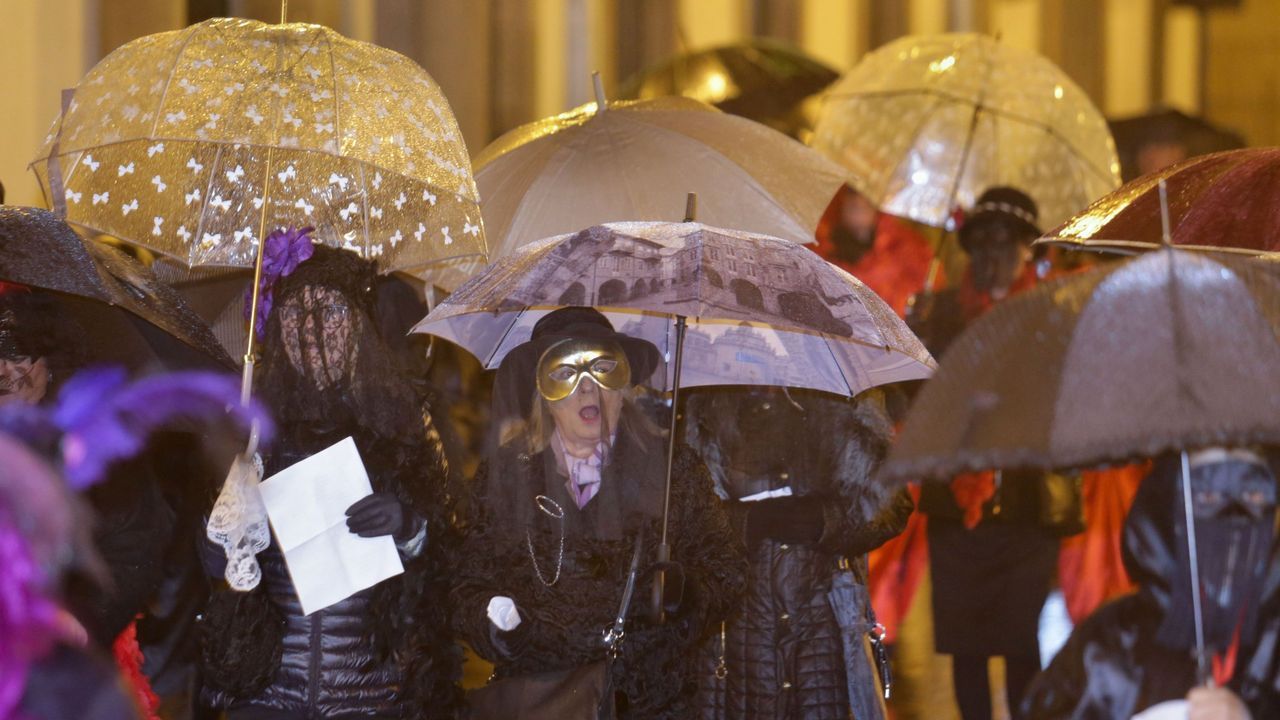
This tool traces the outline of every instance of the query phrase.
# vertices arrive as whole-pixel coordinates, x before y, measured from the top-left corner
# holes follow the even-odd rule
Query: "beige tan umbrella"
[[[845,173],[837,166],[787,136],[749,120],[723,113],[692,99],[671,97],[645,101],[591,104],[517,128],[499,138],[476,157],[475,167],[493,258],[504,256],[528,242],[611,221],[676,221],[671,208],[681,208],[688,193],[697,193],[699,218],[709,224],[775,236],[797,242],[812,242],[814,229],[825,207],[845,180]]]

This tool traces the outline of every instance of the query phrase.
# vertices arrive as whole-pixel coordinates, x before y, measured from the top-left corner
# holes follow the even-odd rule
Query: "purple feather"
[[[23,694],[28,668],[55,642],[57,606],[52,598],[61,563],[73,552],[88,560],[93,552],[88,543],[87,526],[75,523],[74,499],[68,497],[65,486],[49,466],[14,438],[0,434],[0,637],[5,639],[0,644],[0,718],[10,718]]]
[[[227,418],[247,430],[255,420],[259,423],[262,440],[270,439],[271,425],[265,409],[253,401],[248,408],[241,405],[239,379],[229,376],[203,372],[184,372],[148,377],[129,383],[120,383],[121,375],[105,370],[95,369],[72,378],[60,394],[52,417],[63,433],[61,446],[64,472],[71,487],[79,490],[99,481],[113,463],[132,457],[144,448],[150,434],[179,419],[208,420]]]

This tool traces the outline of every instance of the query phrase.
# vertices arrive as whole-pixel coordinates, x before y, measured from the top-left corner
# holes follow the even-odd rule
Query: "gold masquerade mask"
[[[574,393],[584,378],[592,380],[602,389],[623,390],[630,384],[631,371],[627,357],[619,343],[609,340],[601,340],[569,338],[555,343],[542,354],[537,367],[537,385],[539,393],[547,400],[554,402],[568,397]]]

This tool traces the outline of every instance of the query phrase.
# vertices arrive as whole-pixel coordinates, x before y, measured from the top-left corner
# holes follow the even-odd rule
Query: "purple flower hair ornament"
[[[293,227],[275,230],[267,236],[263,250],[262,265],[259,287],[259,307],[255,322],[254,332],[260,340],[265,331],[266,320],[272,308],[274,286],[280,279],[293,273],[301,263],[310,258],[314,252],[314,246],[310,234],[316,228],[308,226],[299,229]],[[244,316],[247,320],[251,316],[252,294],[251,289],[246,291]]]

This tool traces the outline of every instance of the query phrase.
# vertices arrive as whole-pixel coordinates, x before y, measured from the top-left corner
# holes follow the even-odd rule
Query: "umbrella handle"
[[[652,589],[651,610],[653,622],[659,625],[664,624],[666,620],[663,598],[665,593],[665,570],[658,568],[654,574],[654,581]],[[658,546],[656,562],[661,563],[667,563],[670,559],[670,547],[665,541]]]

